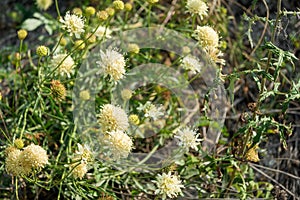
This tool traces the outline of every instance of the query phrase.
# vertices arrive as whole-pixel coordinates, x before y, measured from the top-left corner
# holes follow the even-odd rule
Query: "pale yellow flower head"
[[[36,4],[39,9],[42,10],[46,10],[52,5],[53,1],[51,0],[36,0]]]
[[[122,108],[115,106],[111,104],[105,104],[102,108],[99,115],[98,116],[98,120],[101,126],[103,133],[119,130],[125,131],[127,130],[129,126],[127,114],[125,112]]]
[[[111,38],[111,35],[112,31],[107,27],[103,26],[99,26],[95,32],[95,36],[101,39],[101,38],[105,37],[103,38]]]
[[[118,52],[114,50],[109,50],[109,49],[104,52],[101,49],[100,54],[100,56],[101,60],[96,62],[100,67],[101,68],[103,73],[104,73],[104,76],[108,76],[108,75],[115,81],[117,81],[123,77],[125,73],[125,60],[123,55]]]
[[[214,29],[209,26],[197,26],[197,29],[196,29],[194,34],[192,35],[198,40],[199,40],[200,45],[204,48],[209,47],[217,47],[219,43],[219,38],[218,34]]]
[[[28,145],[30,146],[25,147],[23,151],[21,153],[19,159],[19,161],[22,165],[24,171],[27,172],[31,172],[34,170],[39,170],[45,167],[46,164],[48,164],[48,158],[47,153],[41,146],[33,144]]]
[[[54,55],[52,60],[51,63],[54,69],[55,68],[58,66],[59,66],[56,70],[56,74],[61,74],[63,76],[65,75],[70,78],[70,77],[73,72],[73,70],[75,63],[71,56],[70,56],[66,54],[58,54]]]
[[[216,64],[225,65],[226,63],[226,61],[220,57],[224,56],[223,55],[223,54],[218,48],[214,47],[209,47],[204,50],[208,53],[208,54],[211,60],[215,62]]]
[[[87,165],[86,163],[81,162],[80,164],[76,163],[75,163],[71,165],[70,166],[71,171],[73,168],[72,175],[75,178],[82,179],[84,177],[88,170]]]
[[[187,149],[191,148],[197,151],[198,149],[197,145],[198,146],[199,145],[201,140],[198,137],[200,136],[195,131],[189,128],[185,128],[181,129],[176,133],[175,138],[178,138],[179,140],[179,145],[182,146]]]
[[[84,28],[84,19],[82,17],[75,14],[70,14],[70,12],[67,12],[63,20],[61,17],[59,21],[63,24],[62,27],[64,29],[71,34],[69,35],[71,36],[75,35],[76,38],[79,38],[82,32],[83,33],[85,31]]]
[[[182,60],[182,66],[185,70],[189,70],[190,71],[194,74],[199,73],[201,70],[202,65],[197,58],[191,55],[187,55],[189,56],[185,56]]]
[[[7,155],[5,161],[5,163],[6,171],[10,174],[17,176],[23,173],[23,168],[20,163],[19,161],[19,157],[22,151],[14,147],[9,147],[6,149],[6,153]]]
[[[184,185],[182,185],[181,181],[177,175],[172,175],[170,171],[169,170],[168,174],[164,173],[162,175],[158,174],[157,179],[158,180],[154,181],[157,185],[157,189],[155,192],[155,194],[160,194],[162,195],[162,199],[171,198],[177,197],[179,193],[180,194],[182,195],[181,187],[182,188],[184,188]]]
[[[117,160],[121,158],[127,158],[133,147],[133,143],[132,140],[127,134],[120,130],[116,130],[109,133],[109,137],[110,147],[113,157],[114,160]]]
[[[206,4],[206,3],[201,0],[188,0],[187,3],[186,7],[187,7],[189,13],[193,14],[191,15],[197,14],[199,15],[201,20],[202,20],[204,16],[207,16],[208,8]]]

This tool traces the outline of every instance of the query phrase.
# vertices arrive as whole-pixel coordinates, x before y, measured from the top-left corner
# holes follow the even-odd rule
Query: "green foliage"
[[[8,15],[21,27],[29,32],[26,39],[19,41],[15,35],[16,45],[7,45],[0,50],[0,93],[0,134],[1,142],[0,157],[3,161],[0,166],[0,198],[8,199],[160,199],[169,194],[159,186],[159,175],[171,172],[172,176],[181,179],[183,198],[231,198],[248,199],[257,198],[272,199],[278,197],[272,193],[277,183],[267,175],[265,180],[257,175],[257,169],[253,163],[263,159],[264,146],[274,137],[279,139],[283,147],[287,149],[287,138],[294,133],[292,120],[288,120],[288,110],[300,100],[300,80],[294,80],[292,74],[298,70],[298,58],[275,41],[275,36],[280,34],[280,19],[300,12],[281,9],[281,1],[278,0],[276,15],[264,16],[253,14],[260,2],[253,0],[243,16],[235,16],[227,2],[218,1],[208,2],[208,15],[201,20],[198,13],[187,12],[186,1],[173,2],[161,1],[149,4],[148,1],[128,1],[134,6],[131,11],[117,11],[105,20],[99,18],[100,12],[112,7],[112,1],[98,1],[86,0],[65,4],[55,0],[52,6],[53,11],[40,12],[33,9],[32,17],[21,4],[16,4],[17,9]],[[126,141],[101,149],[107,142],[111,144],[112,130],[103,133],[99,117],[105,104],[116,103],[120,80],[114,80],[113,72],[99,72],[95,62],[88,63],[85,70],[80,70],[80,66],[93,57],[94,50],[105,44],[111,36],[122,37],[120,33],[142,27],[150,27],[157,24],[176,31],[189,39],[195,39],[197,47],[178,41],[171,41],[184,52],[182,46],[188,47],[193,54],[199,48],[206,57],[195,59],[202,66],[199,71],[184,66],[184,60],[189,53],[168,52],[164,49],[141,48],[138,53],[117,51],[123,57],[126,68],[125,79],[140,65],[150,63],[160,63],[165,65],[166,71],[155,71],[155,80],[164,80],[170,87],[153,83],[141,85],[134,90],[131,99],[122,101],[119,107],[127,111],[126,115],[135,114],[139,119],[139,124],[130,124],[128,130],[122,130],[133,142],[132,153],[146,155],[143,159],[136,158],[135,162],[111,160],[115,153],[120,153]],[[14,176],[8,169],[10,155],[16,139],[22,139],[27,146],[34,142],[48,152],[48,164],[32,170],[30,175],[21,174]],[[200,46],[200,39],[215,40],[208,35],[196,34],[197,26],[211,26],[219,35],[217,46]],[[77,7],[84,13],[69,24],[72,28],[64,27],[62,20],[67,21],[65,14]],[[86,101],[77,104],[75,97],[79,78],[83,83],[78,89],[90,92]],[[191,143],[187,146],[177,134],[185,128],[194,134]],[[232,123],[222,115],[221,109],[225,109],[227,113],[236,114],[242,117]],[[78,127],[78,118],[74,114],[77,108],[86,116],[82,123],[86,126]],[[49,53],[44,56],[38,56],[35,52],[39,45],[47,46]],[[186,92],[186,85],[196,91],[194,95],[187,93],[181,96],[171,93],[180,90]],[[212,72],[216,77],[210,82],[205,79],[210,65],[217,69]],[[186,110],[185,105],[193,100],[197,102],[189,115],[184,115]],[[90,16],[85,13],[85,8],[92,4],[97,11],[95,15]],[[178,78],[174,72],[168,81],[164,79],[170,69],[184,74]],[[218,108],[213,108],[222,95],[226,101]],[[92,100],[96,117],[88,108],[80,110],[83,106],[89,106]],[[258,24],[264,25],[265,31],[261,35],[257,34]],[[223,94],[217,88],[225,84],[228,92]],[[166,39],[163,32],[156,42],[164,43]],[[120,47],[126,49],[125,38],[120,38]],[[296,45],[300,40],[296,33],[291,39]],[[83,31],[78,33],[75,29],[80,29],[80,19],[84,22]],[[152,34],[150,30],[143,38],[147,43]],[[162,155],[170,153],[169,157],[162,161],[157,161]],[[98,118],[97,124],[89,124],[92,117]],[[25,20],[17,16],[18,12],[24,12]],[[54,63],[56,55],[63,55],[62,59]],[[87,146],[99,142],[99,149]],[[175,150],[170,148],[172,141],[178,145]],[[99,34],[97,28],[103,28],[103,32]],[[285,188],[281,185],[292,196],[297,196]],[[94,74],[99,75],[94,86],[95,79]],[[15,167],[24,166],[18,162]],[[196,123],[188,124],[193,119]],[[226,104],[228,99],[232,106]],[[159,69],[158,65],[150,66]],[[120,147],[113,152],[115,146]],[[211,135],[216,136],[210,141]],[[78,23],[74,29],[73,23]],[[242,7],[238,1],[234,2]],[[110,121],[108,126],[114,123]]]

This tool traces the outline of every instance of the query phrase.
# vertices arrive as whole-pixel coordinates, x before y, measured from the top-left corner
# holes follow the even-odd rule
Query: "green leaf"
[[[34,18],[30,18],[26,20],[25,20],[22,25],[22,28],[28,30],[28,31],[32,31],[39,27],[41,24],[42,26],[42,21],[39,20]]]

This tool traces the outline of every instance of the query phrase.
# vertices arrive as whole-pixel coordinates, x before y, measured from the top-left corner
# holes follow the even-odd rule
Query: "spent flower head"
[[[52,79],[50,88],[51,90],[51,94],[54,99],[58,101],[63,101],[65,99],[66,95],[66,89],[64,85],[58,80],[53,80]]]
[[[70,36],[76,35],[74,36],[77,38],[79,38],[81,33],[82,33],[85,31],[84,28],[84,20],[82,17],[75,14],[70,14],[70,12],[67,12],[64,18],[60,18],[59,22],[60,21],[63,25],[62,24],[62,28],[68,32],[69,32]]]
[[[187,7],[189,13],[193,14],[191,15],[197,14],[199,15],[201,20],[202,20],[204,16],[207,16],[208,8],[206,4],[206,3],[201,0],[188,0],[187,3],[186,7]]]
[[[181,189],[182,188],[184,188],[184,185],[182,184],[180,179],[178,175],[173,174],[173,176],[171,171],[169,171],[168,174],[164,173],[160,174],[157,175],[157,179],[158,180],[154,181],[157,185],[157,190],[156,188],[155,194],[160,194],[162,195],[162,199],[166,199],[167,197],[172,198],[176,197],[179,195],[177,194],[183,195]]]
[[[258,154],[258,147],[259,149],[258,145],[256,145],[254,146],[248,150],[245,156],[246,160],[254,162],[259,162],[260,160]],[[251,145],[249,144],[246,146],[250,147]]]
[[[100,21],[104,21],[108,19],[109,15],[107,11],[98,11],[97,14],[97,16]]]
[[[100,54],[100,61],[95,62],[98,64],[99,64],[101,69],[104,74],[104,76],[108,76],[108,75],[115,81],[117,81],[123,77],[125,73],[125,60],[123,55],[116,51],[107,49],[104,53],[101,49]]]

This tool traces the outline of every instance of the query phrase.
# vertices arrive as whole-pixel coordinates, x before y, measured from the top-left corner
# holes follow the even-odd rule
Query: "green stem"
[[[51,53],[50,52],[50,56],[51,54],[52,56],[58,47],[63,37],[63,35],[62,33],[56,45],[53,49]]]
[[[275,35],[278,24],[282,13],[281,8],[281,0],[278,0],[277,3],[277,11],[276,20],[274,26],[274,30],[272,32],[271,38],[271,42],[274,43],[275,39]],[[259,95],[259,97],[256,108],[254,115],[256,114],[260,106],[261,102],[262,95],[263,95],[266,83],[266,77],[264,77],[262,81],[261,87]],[[273,51],[269,50],[268,55],[266,66],[266,70],[265,68],[266,73],[268,73],[270,68],[270,65],[272,57],[272,52]]]
[[[55,5],[58,16],[60,18],[61,15],[60,14],[58,3],[58,0],[55,0]]]

